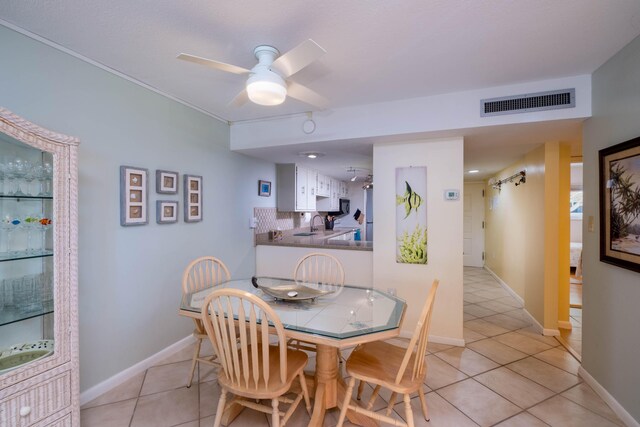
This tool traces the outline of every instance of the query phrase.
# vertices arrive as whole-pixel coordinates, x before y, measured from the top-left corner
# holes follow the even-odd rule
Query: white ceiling
[[[507,0],[473,1],[469,0],[343,1],[280,0],[273,2],[253,0],[218,1],[132,0],[82,0],[32,1],[4,0],[0,3],[1,19],[227,121],[247,120],[310,111],[310,107],[291,98],[278,107],[266,107],[249,104],[236,109],[226,105],[244,86],[243,77],[176,60],[176,55],[185,52],[249,68],[254,66],[253,47],[268,43],[285,52],[310,37],[328,51],[321,59],[293,76],[293,80],[309,87],[328,99],[330,109],[500,85],[591,73],[640,33],[640,0]],[[496,138],[478,135],[479,146],[464,154],[482,157],[497,144],[501,130],[495,128]],[[517,138],[519,147],[542,142],[533,133],[516,135],[510,131],[510,144]],[[575,123],[560,131],[575,134]],[[349,163],[359,161],[357,155]]]

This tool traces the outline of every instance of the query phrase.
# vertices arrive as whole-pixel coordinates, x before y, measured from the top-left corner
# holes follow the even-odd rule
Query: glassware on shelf
[[[46,249],[46,232],[51,228],[52,224],[52,220],[46,217],[44,217],[39,220],[40,228],[40,230],[42,234],[42,250],[45,251]]]
[[[42,166],[42,179],[43,184],[41,193],[37,195],[39,196],[47,197],[53,195],[52,186],[53,167],[50,162],[45,162]]]
[[[14,227],[11,223],[11,218],[8,214],[0,219],[0,231],[3,235],[3,237],[0,241],[0,254],[8,254],[11,249],[12,241],[11,243],[12,234],[10,234],[14,231]]]
[[[15,178],[16,182],[16,189],[12,196],[21,197],[29,195],[23,192],[21,186],[21,180],[25,178],[28,172],[32,166],[31,166],[30,162],[23,160],[17,157],[13,163],[13,174]]]
[[[14,234],[18,229],[22,222],[19,218],[9,215],[5,215],[2,219],[1,223],[2,231],[4,231],[6,235],[6,243],[5,254],[10,255],[17,255],[19,252],[15,244],[14,239]]]
[[[22,224],[27,233],[27,238],[26,253],[35,253],[38,249],[38,244],[34,240],[33,236],[33,232],[37,230],[40,226],[40,217],[34,214],[32,215],[28,215],[24,217]],[[44,249],[44,247],[41,248]]]
[[[6,195],[5,189],[6,171],[6,166],[4,163],[0,163],[0,195]]]

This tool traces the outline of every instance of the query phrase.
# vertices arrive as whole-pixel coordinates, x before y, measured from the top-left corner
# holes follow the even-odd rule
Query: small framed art
[[[178,201],[158,200],[156,203],[156,220],[158,224],[164,224],[173,223],[177,222],[178,214]]]
[[[179,176],[178,172],[175,172],[163,170],[156,170],[156,192],[160,194],[178,194],[178,182]]]
[[[640,137],[599,150],[600,184],[600,261],[638,272],[640,272]]]
[[[202,221],[203,217],[202,210],[202,187],[203,181],[202,176],[190,175],[184,175],[184,222],[195,222]]]
[[[120,222],[122,226],[143,225],[148,224],[148,214],[147,210],[148,202],[148,169],[129,166],[120,166]]]
[[[271,193],[271,181],[259,180],[259,188],[258,195],[261,196],[266,197],[270,197]]]

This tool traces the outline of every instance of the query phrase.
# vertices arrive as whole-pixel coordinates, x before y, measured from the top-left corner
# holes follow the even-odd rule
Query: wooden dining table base
[[[343,403],[347,387],[344,381],[338,371],[338,348],[321,344],[317,344],[316,366],[314,403],[312,416],[309,425],[311,427],[318,427],[323,425],[326,410],[337,407],[341,408]],[[362,426],[371,427],[380,426],[377,421],[363,415],[348,410],[347,417],[351,423]]]

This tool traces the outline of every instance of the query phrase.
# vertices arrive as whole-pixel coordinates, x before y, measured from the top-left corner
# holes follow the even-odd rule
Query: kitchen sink
[[[302,233],[296,233],[292,235],[294,236],[312,236],[316,234],[315,232],[300,232]]]

